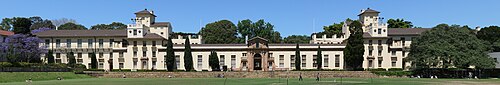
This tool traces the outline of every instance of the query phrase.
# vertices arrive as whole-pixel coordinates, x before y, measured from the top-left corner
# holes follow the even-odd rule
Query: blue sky
[[[131,24],[130,19],[134,17],[133,13],[142,10],[146,8],[154,11],[157,16],[157,21],[167,21],[172,23],[174,32],[198,32],[205,24],[219,20],[226,19],[230,20],[237,24],[238,20],[249,19],[253,21],[262,19],[275,25],[275,30],[279,31],[283,37],[290,35],[309,35],[313,32],[322,31],[322,26],[340,22],[348,18],[357,19],[357,15],[361,9],[371,8],[380,11],[382,16],[386,20],[390,18],[404,18],[405,20],[412,21],[415,26],[424,27],[432,27],[441,23],[465,25],[472,27],[481,26],[500,25],[500,5],[499,7],[500,0],[399,0],[179,0],[175,1],[159,0],[2,0],[2,5],[0,5],[0,18],[39,16],[45,19],[53,19],[66,18],[75,19],[78,23],[88,27],[96,24],[116,22],[121,22],[127,24]]]

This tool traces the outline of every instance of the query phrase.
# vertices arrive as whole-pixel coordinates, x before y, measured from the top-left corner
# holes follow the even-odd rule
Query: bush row
[[[409,76],[413,74],[413,72],[409,71],[373,71],[371,72],[377,75],[384,76],[399,76],[400,77],[405,76]]]

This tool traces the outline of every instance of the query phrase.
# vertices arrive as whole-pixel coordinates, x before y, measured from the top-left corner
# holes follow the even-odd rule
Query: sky
[[[73,0],[2,0],[0,7],[0,18],[40,16],[44,19],[50,20],[64,18],[74,19],[79,23],[89,28],[93,25],[98,24],[109,24],[113,22],[121,22],[125,24],[132,24],[131,19],[135,17],[134,13],[146,9],[154,11],[157,22],[171,22],[174,32],[199,32],[202,26],[215,21],[226,19],[231,21],[235,24],[241,20],[248,19],[255,21],[262,19],[269,22],[275,26],[275,30],[280,32],[283,38],[290,35],[309,35],[314,32],[320,32],[324,26],[343,21],[348,18],[355,19],[362,9],[370,8],[381,12],[379,16],[385,18],[384,21],[393,18],[401,18],[414,23],[412,24],[419,27],[430,28],[442,23],[450,24],[467,25],[470,27],[474,27],[478,26],[482,27],[500,24],[500,0],[174,0]]]

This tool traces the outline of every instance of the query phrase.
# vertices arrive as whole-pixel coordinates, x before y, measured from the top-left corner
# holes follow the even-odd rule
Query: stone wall
[[[99,77],[108,78],[122,78],[124,74],[127,78],[168,78],[168,76],[171,76],[177,78],[213,78],[218,77],[216,76],[223,73],[225,77],[232,78],[280,78],[278,77],[284,78],[288,77],[293,78],[298,78],[301,72],[304,78],[315,78],[318,72],[319,74],[320,72],[320,77],[323,78],[331,78],[348,77],[361,78],[380,77],[368,71],[291,71],[287,72],[113,72],[105,73],[101,76]]]

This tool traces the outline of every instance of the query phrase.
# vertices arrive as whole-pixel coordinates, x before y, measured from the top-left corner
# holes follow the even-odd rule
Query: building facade
[[[68,63],[67,53],[73,52],[79,64],[90,66],[90,53],[95,53],[98,60],[98,69],[129,69],[136,70],[140,69],[149,70],[153,69],[166,70],[166,60],[165,62],[166,49],[165,45],[168,38],[172,38],[175,58],[176,67],[180,70],[184,70],[184,44],[191,44],[193,64],[196,71],[211,70],[208,61],[211,51],[217,52],[220,65],[235,71],[263,71],[286,70],[291,70],[295,69],[295,57],[300,57],[300,65],[302,69],[316,69],[318,65],[325,69],[344,69],[344,56],[345,40],[349,37],[349,33],[348,21],[343,27],[343,35],[339,36],[333,35],[320,35],[313,33],[312,38],[309,44],[299,44],[300,52],[301,55],[295,55],[296,44],[280,44],[268,43],[268,40],[260,37],[255,37],[247,40],[247,44],[204,44],[202,36],[192,33],[178,33],[172,32],[172,25],[168,22],[156,22],[154,11],[143,10],[135,13],[136,16],[134,24],[129,24],[127,30],[52,30],[34,34],[46,41],[40,44],[46,48],[54,51],[55,61],[58,63]],[[365,51],[363,65],[364,69],[379,68],[387,69],[392,68],[403,68],[407,66],[403,60],[406,57],[412,38],[429,29],[415,28],[387,28],[387,24],[381,23],[378,15],[380,12],[370,9],[360,11],[359,18],[363,25],[365,47]],[[317,59],[317,51],[320,47],[322,51],[322,59]],[[319,60],[323,61],[323,65],[319,65],[315,62]],[[190,39],[190,43],[184,43],[186,39]]]

